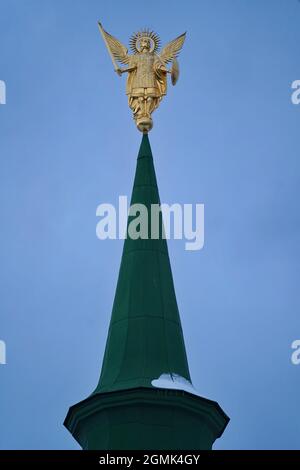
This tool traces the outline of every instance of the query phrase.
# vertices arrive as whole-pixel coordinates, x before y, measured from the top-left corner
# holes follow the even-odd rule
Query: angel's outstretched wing
[[[183,33],[183,34],[179,36],[175,39],[168,43],[162,50],[160,54],[160,57],[163,62],[166,63],[170,62],[177,57],[184,43],[186,35],[186,33]]]
[[[107,47],[113,61],[113,62],[117,61],[123,64],[128,64],[130,59],[130,57],[128,54],[128,50],[121,42],[104,30],[100,22],[98,23],[99,27],[99,28]]]

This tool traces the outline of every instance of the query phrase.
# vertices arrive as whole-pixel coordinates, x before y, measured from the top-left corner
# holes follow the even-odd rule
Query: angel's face
[[[141,52],[149,52],[151,47],[151,44],[149,39],[147,38],[141,38],[140,42],[140,46]]]

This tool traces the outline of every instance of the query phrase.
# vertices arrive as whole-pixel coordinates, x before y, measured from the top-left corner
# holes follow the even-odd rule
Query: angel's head
[[[139,42],[140,48],[140,52],[149,52],[151,48],[151,41],[149,37],[142,37]]]
[[[152,53],[152,52],[156,53],[159,48],[160,44],[160,40],[158,35],[152,31],[148,29],[143,29],[138,32],[133,34],[130,39],[130,47],[134,54],[148,52]]]

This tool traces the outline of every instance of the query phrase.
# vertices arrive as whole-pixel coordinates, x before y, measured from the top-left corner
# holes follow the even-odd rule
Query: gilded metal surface
[[[99,28],[112,60],[116,73],[121,76],[124,72],[128,73],[126,88],[126,93],[128,97],[128,103],[133,113],[133,117],[139,130],[144,133],[149,132],[152,128],[153,124],[152,119],[152,114],[159,105],[162,99],[167,93],[167,74],[171,73],[171,81],[174,86],[176,84],[179,76],[179,67],[176,59],[182,47],[185,40],[186,32],[164,46],[159,55],[157,52],[160,45],[160,38],[152,31],[148,30],[142,30],[132,35],[130,40],[130,44],[133,54],[128,54],[128,49],[117,39],[105,31],[99,22]],[[169,62],[172,62],[171,71],[166,67]],[[127,66],[122,69],[117,63]]]

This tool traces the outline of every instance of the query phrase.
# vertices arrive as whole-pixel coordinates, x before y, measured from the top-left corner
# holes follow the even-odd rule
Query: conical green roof
[[[180,319],[177,304],[166,240],[161,235],[156,239],[139,239],[134,240],[127,237],[125,241],[109,330],[99,383],[94,393],[100,393],[142,387],[152,387],[151,382],[164,374],[180,376],[190,381],[190,377]],[[137,161],[136,171],[131,201],[131,205],[138,203],[146,206],[150,215],[151,204],[159,204],[160,202],[153,160],[148,135],[144,134],[142,140]],[[149,233],[151,233],[151,222],[149,217]]]

